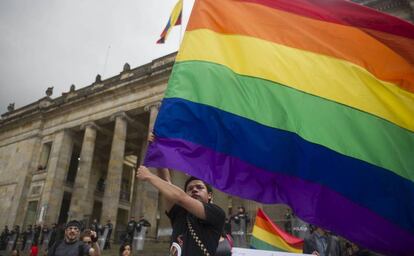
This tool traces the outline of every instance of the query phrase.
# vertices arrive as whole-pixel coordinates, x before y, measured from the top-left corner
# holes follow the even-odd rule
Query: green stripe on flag
[[[186,62],[176,62],[165,97],[170,98],[176,97],[211,106],[249,119],[264,125],[292,132],[311,142],[322,145],[344,155],[356,158],[392,171],[396,174],[414,182],[414,173],[408,171],[414,169],[414,133],[393,124],[377,117],[361,111],[266,80],[239,75],[224,66],[207,62],[197,61],[190,61]]]

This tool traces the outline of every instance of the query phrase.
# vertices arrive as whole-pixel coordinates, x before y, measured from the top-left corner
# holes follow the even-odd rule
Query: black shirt
[[[206,219],[202,220],[197,218],[178,205],[174,205],[167,215],[170,218],[173,230],[172,237],[172,241],[180,245],[182,249],[182,256],[198,256],[196,255],[204,256],[204,255],[199,246],[195,242],[188,229],[187,218],[188,218],[195,232],[206,248],[210,255],[214,255],[217,248],[219,239],[222,231],[225,219],[225,214],[223,210],[216,205],[209,203],[203,203],[204,205]]]
[[[59,242],[51,248],[48,252],[48,256],[74,256],[85,255],[89,255],[89,251],[91,247],[83,242],[78,240],[79,241],[77,241],[73,243],[68,243],[65,241],[61,241]]]

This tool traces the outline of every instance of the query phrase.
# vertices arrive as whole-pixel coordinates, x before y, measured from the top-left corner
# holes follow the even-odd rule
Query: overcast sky
[[[155,43],[163,29],[177,0],[32,0],[0,0],[0,114],[5,113],[9,103],[15,102],[15,109],[31,103],[45,96],[45,90],[51,86],[55,87],[51,98],[55,98],[68,91],[71,84],[75,84],[76,89],[90,85],[94,81],[97,74],[101,74],[103,79],[119,74],[122,70],[123,66],[127,61],[134,68],[177,50],[181,31],[180,27],[175,27],[164,45],[159,45]],[[184,26],[189,15],[194,0],[184,0]]]

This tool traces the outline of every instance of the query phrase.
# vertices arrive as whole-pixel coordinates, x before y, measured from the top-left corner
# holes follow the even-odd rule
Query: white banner
[[[288,253],[286,252],[268,251],[262,250],[250,249],[234,247],[232,249],[232,256],[294,256],[307,255],[311,255],[309,254]]]

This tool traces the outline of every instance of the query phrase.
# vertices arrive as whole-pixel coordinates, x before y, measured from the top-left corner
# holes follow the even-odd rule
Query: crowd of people
[[[0,235],[0,251],[6,251],[13,255],[28,255],[32,256],[43,255],[59,256],[63,255],[67,256],[78,255],[92,255],[99,256],[101,251],[107,249],[111,249],[110,238],[112,234],[113,225],[109,219],[105,225],[101,225],[95,218],[89,227],[85,227],[84,223],[74,220],[72,220],[65,224],[58,225],[55,223],[49,228],[47,224],[39,225],[28,225],[23,232],[17,224],[11,231],[6,225]],[[139,231],[141,226],[149,226],[149,222],[143,218],[133,226]],[[124,236],[123,245],[131,244],[132,240],[129,240],[128,236]],[[101,247],[99,244],[98,238],[101,238]],[[126,229],[125,234],[131,231]],[[119,254],[122,255],[130,255],[128,254]],[[131,250],[131,245],[128,249]]]
[[[10,252],[10,255],[28,255],[32,256],[43,255],[50,255],[54,256],[65,255],[89,255],[100,256],[100,251],[98,245],[89,245],[87,240],[96,242],[97,235],[96,232],[84,228],[81,222],[73,220],[64,225],[53,224],[50,229],[45,223],[43,226],[37,225],[28,225],[25,231],[20,232],[20,227],[16,225],[13,230],[9,230],[6,225],[0,236],[1,250],[6,250]],[[81,229],[83,231],[81,237]]]

